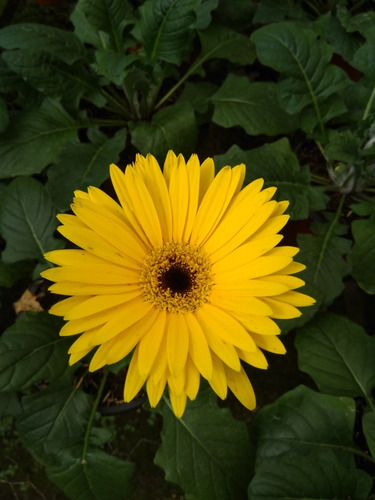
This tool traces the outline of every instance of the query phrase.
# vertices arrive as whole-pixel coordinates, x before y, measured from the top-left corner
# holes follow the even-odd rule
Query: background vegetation
[[[375,448],[375,351],[374,326],[375,250],[375,14],[372,1],[328,0],[137,0],[11,1],[0,4],[4,8],[0,33],[0,229],[2,250],[0,265],[1,336],[0,341],[0,411],[1,423],[0,490],[2,498],[99,500],[128,498],[139,499],[262,500],[292,498],[369,500],[374,498]],[[300,246],[299,260],[308,267],[300,276],[308,283],[304,290],[318,301],[297,320],[279,321],[288,350],[286,357],[269,356],[270,369],[265,372],[248,368],[259,401],[256,412],[247,412],[231,397],[220,403],[205,386],[180,421],[174,417],[167,398],[152,412],[141,394],[136,409],[122,404],[122,387],[127,360],[95,374],[87,373],[87,360],[68,369],[66,354],[71,340],[57,336],[62,322],[45,312],[51,304],[46,283],[37,276],[47,266],[42,253],[66,245],[56,234],[56,213],[68,211],[74,190],[93,185],[112,192],[107,180],[109,163],[116,162],[123,167],[134,159],[135,152],[152,153],[162,162],[168,149],[187,156],[197,151],[201,160],[212,155],[218,168],[243,162],[247,165],[247,182],[263,176],[267,185],[278,186],[277,198],[290,200],[291,219],[283,241]]]

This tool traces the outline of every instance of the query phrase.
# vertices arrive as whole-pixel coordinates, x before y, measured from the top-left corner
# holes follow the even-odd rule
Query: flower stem
[[[81,460],[81,464],[85,464],[87,463],[86,459],[88,448],[90,435],[92,430],[95,414],[98,406],[101,399],[104,388],[109,372],[105,371],[99,387],[97,395],[95,400],[93,406],[88,423],[85,436],[84,443]]]

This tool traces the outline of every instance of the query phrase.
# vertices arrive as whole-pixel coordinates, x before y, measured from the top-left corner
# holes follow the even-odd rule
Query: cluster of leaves
[[[375,183],[375,13],[367,8],[367,2],[302,0],[246,2],[239,0],[146,0],[139,5],[131,0],[78,0],[71,15],[73,31],[30,23],[12,24],[0,30],[0,179],[0,232],[4,244],[0,262],[1,301],[20,281],[30,283],[46,265],[43,252],[64,246],[55,236],[56,212],[68,211],[73,191],[91,185],[100,186],[108,177],[108,163],[131,161],[134,151],[151,152],[161,160],[169,148],[189,156],[204,140],[204,132],[212,122],[222,135],[226,128],[229,150],[215,157],[216,166],[247,164],[247,182],[263,176],[267,185],[278,186],[278,198],[290,200],[290,214],[293,221],[303,221],[304,233],[298,234],[299,260],[308,266],[301,276],[307,283],[306,291],[318,301],[298,320],[280,322],[284,331],[295,330],[299,369],[309,374],[319,390],[298,386],[259,411],[250,427],[232,417],[228,409],[219,408],[213,395],[203,390],[179,421],[174,416],[166,398],[157,410],[163,416],[163,429],[155,463],[165,470],[166,480],[179,484],[189,499],[343,498],[366,500],[371,498],[371,475],[375,462],[375,341],[371,336],[370,314],[365,314],[375,292],[375,203],[372,197]],[[102,451],[111,434],[101,426],[97,409],[108,374],[104,374],[95,399],[74,382],[77,365],[67,368],[68,340],[58,336],[62,323],[44,312],[26,312],[0,338],[0,415],[14,415],[20,440],[33,456],[45,466],[48,477],[72,499],[125,498],[131,494],[134,464]],[[300,162],[295,152],[307,147],[315,149],[314,168]],[[345,313],[345,303],[358,304],[357,323]]]

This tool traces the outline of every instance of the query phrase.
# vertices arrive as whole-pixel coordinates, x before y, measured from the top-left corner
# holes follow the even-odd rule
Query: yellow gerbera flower
[[[314,304],[313,298],[293,290],[305,284],[302,280],[292,275],[304,269],[303,265],[293,261],[297,248],[278,245],[283,237],[278,234],[289,218],[284,214],[289,202],[270,201],[277,188],[262,189],[264,180],[258,179],[241,190],[245,175],[245,166],[225,167],[215,176],[214,162],[209,157],[201,165],[196,154],[188,160],[169,151],[162,172],[154,157],[137,155],[136,161],[123,172],[112,163],[110,174],[120,205],[98,188],[89,187],[87,192],[77,191],[71,208],[75,215],[59,215],[61,234],[80,248],[47,252],[46,258],[59,266],[42,272],[43,277],[55,282],[50,288],[51,292],[72,296],[51,307],[50,312],[64,317],[67,322],[59,333],[63,336],[80,334],[70,348],[70,364],[75,363],[97,346],[89,367],[91,371],[119,361],[134,349],[124,388],[124,401],[132,401],[145,383],[150,405],[157,406],[167,384],[174,413],[180,418],[185,410],[187,397],[192,400],[197,396],[201,374],[220,398],[226,398],[228,386],[247,409],[255,408],[255,395],[241,361],[263,369],[268,367],[262,350],[283,354],[286,350],[278,338],[279,328],[271,318],[294,318],[301,314],[297,308]]]

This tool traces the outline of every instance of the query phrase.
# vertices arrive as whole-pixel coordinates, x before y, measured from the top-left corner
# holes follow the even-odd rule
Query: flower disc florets
[[[141,282],[144,292],[144,299],[151,302],[159,309],[177,313],[194,312],[206,301],[211,289],[213,282],[210,263],[202,248],[183,242],[170,242],[152,251],[147,257],[141,271]]]

